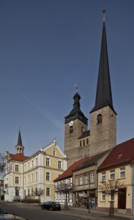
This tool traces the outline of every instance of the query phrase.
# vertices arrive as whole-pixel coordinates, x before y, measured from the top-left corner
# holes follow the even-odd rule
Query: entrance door
[[[118,190],[118,209],[126,209],[126,188],[122,188]]]

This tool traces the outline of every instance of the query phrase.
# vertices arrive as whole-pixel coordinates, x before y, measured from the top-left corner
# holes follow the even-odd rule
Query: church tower
[[[107,42],[106,36],[106,32],[105,17],[103,17],[102,42],[101,40],[101,44],[100,61],[99,65],[98,78],[96,94],[96,99],[94,108],[91,110],[90,115],[90,143],[91,149],[90,147],[90,152],[95,152],[95,153],[109,149],[115,146],[116,144],[116,113],[113,106],[112,95],[110,76],[108,57]]]
[[[88,120],[84,115],[80,108],[80,98],[81,98],[78,92],[77,91],[73,98],[74,100],[73,108],[71,112],[65,118],[65,125],[64,132],[65,130],[64,139],[64,152],[69,159],[69,163],[67,164],[72,164],[70,163],[75,162],[79,155],[77,155],[78,151],[77,150],[79,147],[79,141],[78,139],[83,132],[87,130],[87,126]]]
[[[18,155],[19,154],[24,154],[24,145],[23,147],[22,142],[21,133],[19,129],[18,140],[17,145],[15,147]]]
[[[80,108],[80,96],[78,92],[74,95],[74,102],[72,111],[65,118],[65,124],[64,145],[65,153],[68,159],[68,166],[74,162],[86,156],[91,156],[104,151],[108,150],[112,148],[116,145],[116,113],[114,109],[112,97],[112,93],[110,76],[107,45],[106,31],[105,18],[105,14],[103,14],[103,21],[102,34],[101,47],[100,56],[97,85],[96,94],[95,106],[93,108],[90,113],[90,130],[88,130],[88,120],[84,115]]]

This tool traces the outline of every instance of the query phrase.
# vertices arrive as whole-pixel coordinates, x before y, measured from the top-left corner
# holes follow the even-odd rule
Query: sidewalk
[[[75,207],[70,207],[67,209],[63,209],[59,212],[58,213],[66,215],[75,216],[83,219],[94,220],[108,220],[112,219],[117,220],[130,220],[132,219],[131,216],[127,216],[123,214],[119,214],[115,213],[113,217],[112,215],[111,218],[108,213],[104,212],[101,212],[94,209],[93,208],[89,214],[88,209]]]

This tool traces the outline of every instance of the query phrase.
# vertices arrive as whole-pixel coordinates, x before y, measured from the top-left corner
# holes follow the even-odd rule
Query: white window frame
[[[103,171],[101,174],[102,178],[102,182],[106,182],[106,171]]]
[[[46,157],[46,166],[49,167],[50,165],[50,158],[48,157]]]
[[[17,164],[15,164],[15,172],[19,172],[19,165]],[[17,169],[16,170],[16,168],[17,168]]]
[[[53,152],[53,156],[56,156],[56,150],[54,148]]]
[[[46,181],[50,181],[50,172],[46,172]]]
[[[101,199],[102,201],[106,201],[106,194],[107,193],[103,192],[101,194]]]
[[[113,170],[110,170],[110,180],[115,180],[115,169],[111,169]]]
[[[38,166],[38,158],[36,158],[36,166]]]
[[[28,183],[30,183],[30,175],[28,175]]]
[[[62,161],[60,160],[58,160],[58,169],[62,169]],[[59,165],[60,165],[60,166],[59,167]]]
[[[19,184],[19,177],[17,176],[15,176],[15,184]]]
[[[94,183],[95,181],[95,174],[96,173],[92,172],[90,174],[90,183]]]
[[[120,170],[120,178],[125,178],[126,174],[126,172],[125,167],[121,167]]]
[[[32,182],[34,181],[34,177],[32,172],[31,176]]]
[[[87,172],[84,176],[84,183],[87,184],[89,183],[89,174]]]
[[[80,176],[80,180],[79,178],[80,182],[80,185],[83,185],[83,176]]]

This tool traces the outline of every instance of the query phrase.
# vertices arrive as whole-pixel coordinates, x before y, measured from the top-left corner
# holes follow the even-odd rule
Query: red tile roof
[[[116,166],[132,162],[134,161],[134,138],[133,138],[115,146],[111,152],[104,161],[101,165],[98,170],[100,171],[101,170],[111,168],[115,166]]]
[[[28,157],[22,154],[10,154],[11,161],[12,160],[20,161],[24,161],[30,157]]]
[[[67,178],[72,177],[73,171],[74,169],[85,161],[86,161],[88,157],[81,159],[72,164],[71,166],[58,177],[54,180],[54,182],[66,179]]]

